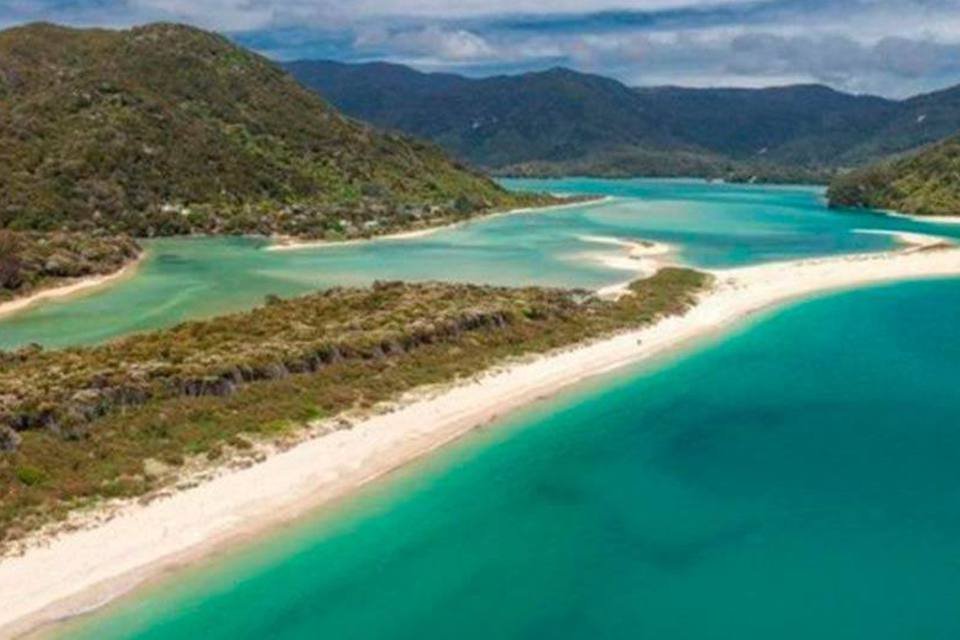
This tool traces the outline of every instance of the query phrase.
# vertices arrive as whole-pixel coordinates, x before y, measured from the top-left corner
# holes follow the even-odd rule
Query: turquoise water
[[[960,636],[960,393],[960,280],[900,284],[836,295],[792,306],[686,355],[599,383],[512,418],[506,428],[488,430],[365,492],[358,500],[200,570],[177,576],[138,598],[68,631],[73,638],[337,639],[556,638],[750,639],[954,639]]]
[[[267,294],[294,295],[333,285],[358,285],[381,279],[473,281],[507,285],[531,284],[596,287],[622,282],[632,274],[606,267],[599,259],[617,253],[618,248],[583,240],[585,236],[652,239],[672,243],[679,249],[678,260],[697,267],[722,267],[809,256],[888,249],[893,242],[889,236],[859,233],[860,228],[932,231],[960,236],[960,227],[936,226],[866,213],[839,214],[825,209],[821,188],[713,185],[695,181],[647,180],[615,181],[571,179],[555,181],[507,181],[509,188],[615,196],[612,201],[558,210],[482,220],[424,238],[290,252],[265,252],[263,240],[238,238],[170,239],[148,242],[149,258],[135,276],[106,289],[78,298],[48,302],[24,313],[0,320],[0,349],[35,342],[54,347],[100,342],[126,333],[168,326],[190,318],[203,317],[244,309],[261,303]]]

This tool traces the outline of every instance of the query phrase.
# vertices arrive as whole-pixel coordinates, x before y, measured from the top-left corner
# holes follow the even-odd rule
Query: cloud
[[[356,15],[373,16],[387,16],[408,15],[433,18],[456,18],[511,15],[532,17],[543,15],[570,15],[620,11],[626,9],[633,11],[654,12],[682,8],[753,4],[756,0],[551,0],[386,0],[358,0],[351,4],[350,11]]]
[[[268,27],[276,23],[277,7],[275,3],[251,0],[127,0],[126,5],[133,15],[163,16],[164,18],[191,23],[210,28],[228,31],[246,31]]]
[[[455,63],[492,60],[500,57],[497,50],[480,35],[463,29],[447,29],[435,25],[411,30],[404,30],[394,33],[381,29],[368,29],[360,32],[353,43],[358,51],[372,51],[389,50],[396,55],[431,59],[441,62]]]
[[[352,60],[387,59],[430,69],[456,70],[471,74],[520,71],[559,64],[615,76],[632,84],[734,84],[754,86],[786,82],[823,82],[844,89],[898,96],[960,82],[960,0],[0,0],[0,24],[42,19],[81,25],[123,26],[153,20],[177,20],[224,31],[242,43],[279,58],[319,57]]]

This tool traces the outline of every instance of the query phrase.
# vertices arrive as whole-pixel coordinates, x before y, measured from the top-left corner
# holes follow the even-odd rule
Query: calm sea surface
[[[66,631],[74,638],[337,639],[557,638],[755,639],[955,639],[960,637],[960,332],[960,280],[900,284],[837,295],[792,306],[666,363],[618,376],[516,416],[504,428],[488,430],[368,490],[357,500],[199,570],[177,576],[148,593]]]

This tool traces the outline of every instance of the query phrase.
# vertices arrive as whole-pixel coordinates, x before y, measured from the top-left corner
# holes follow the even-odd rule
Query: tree
[[[23,282],[22,271],[22,262],[19,256],[19,244],[15,235],[12,231],[6,230],[0,230],[0,288],[9,289],[16,289],[21,286]]]

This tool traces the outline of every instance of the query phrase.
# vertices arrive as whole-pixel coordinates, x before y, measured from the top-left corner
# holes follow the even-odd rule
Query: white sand
[[[909,248],[921,248],[941,243],[950,243],[954,242],[933,234],[892,230],[872,229],[854,229],[852,233],[892,236],[903,246]]]
[[[512,215],[535,213],[544,213],[582,206],[595,205],[616,199],[611,195],[593,200],[583,200],[562,204],[539,207],[533,207],[521,208],[477,216],[469,219],[448,224],[392,234],[340,241],[317,240],[313,241],[302,241],[295,238],[284,236],[278,236],[274,238],[275,243],[265,247],[266,251],[286,251],[330,248],[388,241],[398,241],[422,238],[443,231],[490,219]]]
[[[365,244],[375,242],[392,241],[413,239],[431,235],[445,229],[449,229],[461,223],[432,227],[417,230],[366,238],[361,238],[339,241],[318,240],[312,241],[298,240],[292,237],[282,236],[273,237],[274,243],[264,248],[267,251],[287,251],[330,248]]]
[[[776,303],[814,293],[902,279],[960,275],[960,248],[922,250],[916,246],[904,251],[780,263],[717,271],[717,284],[686,316],[667,319],[651,327],[507,366],[471,381],[411,402],[392,412],[367,419],[352,429],[307,441],[247,469],[227,472],[203,484],[146,505],[126,504],[101,526],[64,534],[0,563],[0,636],[6,637],[95,607],[148,580],[218,549],[304,513],[521,406],[558,391],[585,378],[637,362],[706,335]]]
[[[583,235],[576,238],[582,242],[589,243],[616,246],[622,249],[619,254],[601,253],[586,253],[573,256],[577,260],[591,260],[599,263],[610,269],[629,271],[635,275],[632,279],[652,276],[661,268],[671,263],[666,258],[675,252],[673,247],[665,243],[656,242],[645,240],[628,240],[615,237],[603,236]],[[617,292],[622,290],[618,284],[610,290]],[[601,289],[601,295],[607,295],[609,289]]]
[[[127,264],[118,271],[110,274],[81,278],[64,285],[40,291],[32,295],[2,303],[0,303],[0,317],[19,312],[44,301],[72,296],[88,292],[112,283],[134,273],[143,259],[142,253],[137,259]]]
[[[886,215],[893,217],[908,219],[920,222],[926,222],[938,224],[960,224],[960,214],[953,216],[933,216],[909,214],[893,211],[881,211]]]

